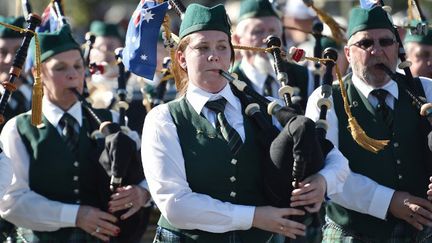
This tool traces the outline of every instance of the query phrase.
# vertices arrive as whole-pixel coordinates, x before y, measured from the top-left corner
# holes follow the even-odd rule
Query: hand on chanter
[[[150,200],[150,193],[146,189],[141,187],[137,185],[130,185],[126,186],[117,188],[117,191],[111,197],[109,204],[109,211],[113,213],[119,211],[127,209],[126,213],[122,214],[120,217],[121,220],[125,220],[137,212],[143,207],[147,204],[148,200]]]
[[[390,213],[395,217],[403,220],[407,222],[417,229],[419,230],[423,230],[424,226],[432,227],[432,203],[425,199],[411,195],[407,192],[395,191],[391,200],[389,208]]]
[[[256,206],[253,221],[253,227],[272,232],[280,234],[293,239],[296,239],[296,235],[304,236],[306,227],[305,225],[294,221],[287,218],[293,215],[304,215],[304,211],[298,209],[290,208],[279,208],[268,206],[262,206],[257,208]]]
[[[427,190],[428,200],[431,201],[432,201],[432,177],[430,177],[429,180],[430,180],[430,184],[428,186],[428,192]]]
[[[312,213],[317,212],[320,210],[322,202],[324,201],[324,197],[326,192],[326,180],[321,174],[315,174],[311,176],[299,183],[299,188],[293,190],[291,200],[290,207],[298,207],[303,206],[308,212]]]
[[[108,213],[101,211],[100,209],[89,206],[84,205],[80,205],[77,216],[76,221],[76,226],[81,229],[105,242],[109,241],[109,237],[113,236],[117,236],[120,232],[120,228],[114,224],[118,221],[116,217]]]

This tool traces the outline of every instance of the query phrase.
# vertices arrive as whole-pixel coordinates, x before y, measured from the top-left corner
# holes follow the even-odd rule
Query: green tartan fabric
[[[394,227],[390,238],[386,239],[376,238],[367,237],[360,234],[353,233],[353,232],[345,229],[341,226],[326,218],[326,223],[323,228],[323,238],[322,242],[325,243],[367,243],[409,243],[432,242],[432,227],[427,227],[422,231],[420,232],[416,230],[411,226],[406,223],[398,224]]]
[[[16,242],[19,243],[60,243],[58,242],[67,243],[95,243],[104,242],[94,237],[82,230],[78,228],[64,228],[54,232],[38,232],[34,231],[24,228],[18,227],[16,234]],[[61,239],[57,237],[57,233],[62,235]],[[116,242],[112,240],[109,242],[113,243]],[[67,234],[63,234],[67,231]]]
[[[15,242],[15,225],[12,224],[4,219],[0,217],[0,242],[7,242],[8,240],[14,242]]]

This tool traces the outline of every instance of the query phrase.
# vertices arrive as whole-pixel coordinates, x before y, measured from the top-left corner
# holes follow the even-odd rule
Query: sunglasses
[[[373,39],[363,39],[353,44],[351,44],[358,47],[362,49],[370,51],[371,47],[375,44],[375,40]],[[388,47],[396,43],[396,40],[391,38],[380,38],[382,39],[378,39],[378,42],[381,47]]]

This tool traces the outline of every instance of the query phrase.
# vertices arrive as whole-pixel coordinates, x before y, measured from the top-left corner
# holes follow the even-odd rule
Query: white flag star
[[[147,11],[144,13],[143,20],[147,21],[148,24],[149,22],[149,21],[153,19],[154,14],[150,13],[152,12],[150,11],[147,12]]]
[[[147,55],[143,55],[145,54],[141,55],[141,59],[144,61],[148,60],[147,59]]]
[[[137,39],[136,36],[133,36],[131,40],[132,43],[135,43],[136,39]]]

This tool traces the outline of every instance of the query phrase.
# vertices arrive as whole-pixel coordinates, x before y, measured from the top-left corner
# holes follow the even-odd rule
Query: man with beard
[[[412,72],[413,76],[422,76],[432,78],[432,29],[428,28],[427,34],[424,35],[420,34],[408,33],[404,40],[407,57],[408,60],[412,62],[412,66],[410,67]],[[415,22],[411,25],[415,26],[419,22]]]
[[[0,25],[0,80],[5,81],[9,79],[9,72],[14,60],[17,51],[20,46],[24,36],[18,32]],[[6,121],[11,118],[30,109],[31,87],[23,77],[20,77],[14,82],[18,89],[14,92],[12,94],[5,111],[4,116]],[[25,21],[24,17],[6,17],[0,16],[0,22],[23,28]],[[1,85],[0,92],[2,93],[5,91]],[[0,132],[3,127],[3,125],[0,125]]]
[[[267,0],[241,0],[240,11],[235,32],[232,37],[235,44],[253,47],[267,47],[265,40],[270,34],[282,39],[282,23],[279,16]],[[257,92],[266,96],[278,97],[278,89],[281,87],[276,78],[275,72],[273,68],[273,59],[269,53],[241,50],[241,61],[234,66],[233,72],[238,74],[238,78],[254,88]],[[300,105],[304,109],[308,95],[313,91],[313,84],[308,82],[310,75],[307,68],[293,63],[284,62],[283,68],[285,72],[289,72],[288,76],[290,85],[299,88],[299,92],[296,95],[301,97]]]
[[[345,54],[352,67],[352,73],[344,77],[344,87],[351,111],[353,115],[369,137],[382,140],[389,140],[389,144],[377,153],[368,152],[355,142],[347,128],[348,119],[344,111],[344,102],[338,85],[333,86],[333,107],[327,112],[328,129],[327,138],[333,142],[348,159],[352,172],[345,184],[342,193],[330,197],[331,201],[327,203],[327,222],[323,229],[323,242],[415,242],[431,240],[430,227],[432,223],[432,203],[426,200],[429,172],[427,168],[427,135],[420,126],[422,119],[405,91],[407,85],[403,81],[391,79],[377,64],[384,64],[395,72],[398,59],[398,47],[393,26],[386,13],[379,5],[369,9],[356,8],[351,11],[347,33],[349,41],[344,48]],[[321,96],[321,89],[317,89],[309,98],[305,115],[316,121],[319,116],[319,108],[317,102]],[[429,103],[432,99],[432,84],[430,79],[420,78],[424,93]]]

